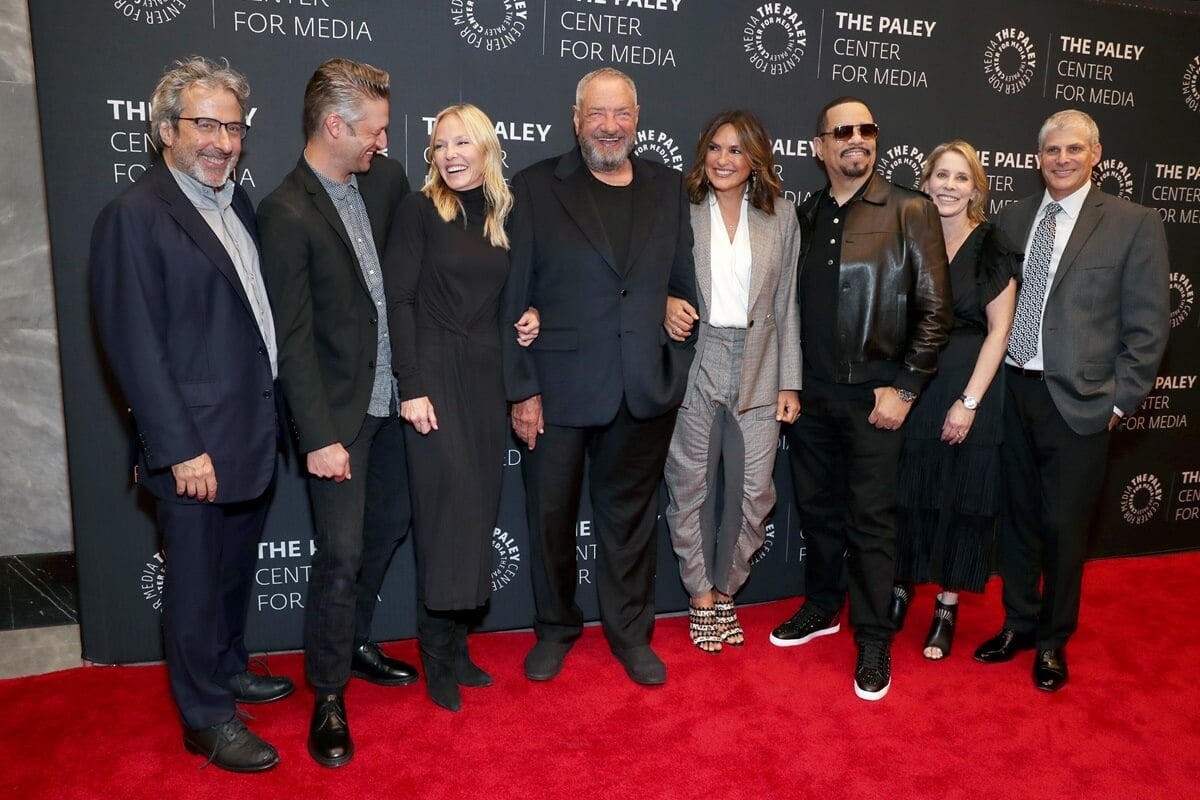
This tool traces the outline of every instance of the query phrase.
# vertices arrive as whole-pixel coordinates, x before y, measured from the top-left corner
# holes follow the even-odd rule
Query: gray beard
[[[626,146],[622,153],[607,157],[600,153],[591,139],[579,137],[578,140],[583,158],[589,169],[600,172],[611,172],[620,168],[633,151],[634,145],[632,139],[626,138]]]

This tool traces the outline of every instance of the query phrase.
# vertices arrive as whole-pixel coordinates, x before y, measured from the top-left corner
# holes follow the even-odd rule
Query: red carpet
[[[279,748],[283,761],[273,772],[245,777],[197,767],[202,761],[183,752],[162,667],[84,668],[0,683],[0,797],[180,800],[184,798],[767,798],[1192,798],[1200,781],[1200,720],[1191,691],[1199,684],[1200,553],[1091,563],[1086,575],[1081,629],[1068,648],[1072,682],[1056,695],[1041,694],[1030,684],[1031,653],[1003,665],[977,665],[970,652],[1000,626],[999,582],[993,579],[984,598],[964,595],[956,648],[947,662],[927,663],[919,655],[932,603],[932,589],[922,589],[894,649],[892,692],[878,704],[857,700],[851,687],[855,653],[849,630],[797,648],[779,649],[766,642],[770,629],[798,606],[791,600],[741,610],[749,644],[712,658],[689,645],[684,618],[660,619],[654,643],[670,669],[667,686],[651,689],[634,686],[609,654],[600,629],[589,626],[555,682],[534,685],[521,675],[521,659],[534,638],[529,632],[473,636],[475,658],[498,677],[495,687],[464,691],[464,712],[455,715],[434,706],[418,686],[388,689],[353,681],[346,698],[358,754],[348,766],[332,771],[315,766],[304,749],[311,696],[304,690],[279,703],[254,710],[253,728]],[[270,658],[272,670],[301,679],[301,656],[290,654]],[[415,661],[414,641],[388,645],[391,653]]]

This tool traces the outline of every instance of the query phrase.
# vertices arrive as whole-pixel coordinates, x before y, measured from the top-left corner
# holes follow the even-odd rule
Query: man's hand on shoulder
[[[339,441],[307,453],[307,468],[310,474],[320,478],[331,479],[337,482],[351,479],[350,462],[349,453]]]
[[[209,455],[205,452],[189,460],[173,465],[171,470],[176,482],[176,493],[180,496],[185,496],[202,501],[215,502],[217,494],[217,481],[213,464]]]

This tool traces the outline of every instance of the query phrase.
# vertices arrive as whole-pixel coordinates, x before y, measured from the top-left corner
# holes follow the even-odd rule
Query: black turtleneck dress
[[[484,605],[491,593],[492,537],[499,505],[508,422],[503,382],[498,316],[500,295],[509,271],[509,252],[491,245],[482,234],[486,208],[482,187],[458,194],[465,212],[449,223],[442,221],[430,199],[420,192],[406,196],[394,221],[384,271],[393,365],[401,401],[429,397],[439,428],[423,436],[408,424],[405,430],[417,563],[418,598],[431,610],[469,610]]]

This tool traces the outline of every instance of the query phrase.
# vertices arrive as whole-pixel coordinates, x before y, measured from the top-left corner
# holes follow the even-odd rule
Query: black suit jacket
[[[94,226],[90,249],[90,285],[94,314],[100,339],[133,416],[138,446],[139,482],[160,499],[184,503],[197,502],[177,495],[170,467],[207,452],[214,463],[220,502],[237,502],[257,498],[268,488],[274,473],[278,425],[269,356],[233,262],[214,233],[182,191],[166,164],[160,161],[100,212]],[[253,211],[248,195],[238,186],[231,206],[252,236],[257,236]]]
[[[510,219],[511,272],[504,294],[501,318],[506,390],[513,403],[541,393],[546,423],[578,427],[603,425],[615,418],[623,396],[632,414],[643,419],[663,414],[681,403],[694,350],[694,336],[683,344],[670,341],[663,328],[668,293],[697,305],[689,209],[679,172],[657,163],[632,157],[634,215],[627,268],[617,265],[588,184],[592,179],[578,149],[533,165],[514,176],[512,184],[515,203]],[[538,308],[541,316],[541,333],[529,349],[519,348],[510,328],[530,304]]]
[[[348,234],[328,194],[302,155],[295,168],[259,206],[258,219],[262,242],[264,275],[274,314],[279,351],[279,378],[289,407],[292,430],[304,454],[336,442],[347,445],[355,439],[366,415],[375,378],[379,317],[387,310],[375,308]],[[391,219],[409,186],[403,168],[393,160],[376,155],[368,172],[357,175],[358,186],[368,213],[376,248],[382,262]]]

